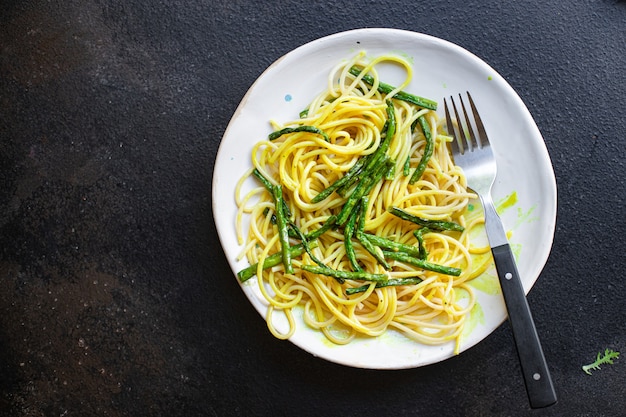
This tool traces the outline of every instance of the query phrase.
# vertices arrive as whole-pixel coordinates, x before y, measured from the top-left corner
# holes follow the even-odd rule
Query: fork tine
[[[450,98],[454,112],[454,116],[456,120],[459,134],[458,141],[460,145],[461,149],[461,154],[463,154],[467,151],[471,151],[472,149],[471,142],[465,133],[459,113],[455,102],[452,96]],[[460,104],[463,104],[462,100]]]
[[[467,94],[474,118],[478,132],[478,135],[482,145],[489,145],[489,140],[485,128],[471,96],[468,90]]]
[[[463,111],[463,115],[465,120],[465,124],[467,128],[467,132],[469,133],[469,137],[465,136],[466,139],[469,143],[469,147],[470,151],[482,148],[481,144],[477,138],[475,132],[473,128],[461,94],[459,94],[459,99],[461,103],[461,107]]]
[[[458,139],[455,130],[454,125],[451,118],[447,102],[444,97],[444,108],[447,128],[448,134],[454,139],[450,143],[450,147],[453,154],[457,154],[461,152],[459,146]]]

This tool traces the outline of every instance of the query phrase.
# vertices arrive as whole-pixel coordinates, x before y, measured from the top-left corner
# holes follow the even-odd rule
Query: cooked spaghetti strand
[[[256,272],[258,289],[269,305],[267,315],[268,328],[278,338],[289,338],[295,331],[294,307],[302,306],[304,324],[322,332],[332,343],[345,344],[360,336],[375,337],[392,328],[423,344],[438,344],[454,341],[457,352],[466,319],[477,298],[468,283],[489,266],[485,247],[471,246],[470,233],[483,222],[479,216],[466,217],[466,209],[474,194],[468,190],[463,172],[454,163],[448,150],[449,137],[435,111],[437,103],[403,92],[412,80],[413,68],[405,59],[390,54],[369,59],[361,52],[351,59],[337,65],[329,73],[327,88],[314,98],[299,118],[286,122],[270,121],[274,132],[256,144],[251,153],[252,169],[244,173],[235,190],[237,206],[236,231],[244,255],[253,267],[246,268],[246,280]],[[407,76],[393,87],[380,79],[377,67],[382,63],[399,67]],[[272,318],[279,310],[287,318],[288,330],[279,333]],[[294,251],[293,258],[287,250],[314,242],[307,250]],[[244,186],[264,177],[264,185]]]

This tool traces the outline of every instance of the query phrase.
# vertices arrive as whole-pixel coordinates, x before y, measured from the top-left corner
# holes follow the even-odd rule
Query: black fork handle
[[[509,243],[492,248],[492,252],[499,279],[508,313],[509,320],[512,330],[531,408],[540,408],[549,406],[557,402],[556,394],[531,313]]]

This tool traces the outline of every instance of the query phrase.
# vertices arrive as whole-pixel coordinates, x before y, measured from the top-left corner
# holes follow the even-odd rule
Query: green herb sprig
[[[613,350],[607,348],[603,356],[602,352],[598,352],[596,359],[594,362],[587,365],[582,366],[582,370],[589,375],[593,374],[589,371],[594,370],[601,370],[600,365],[605,364],[613,364],[615,359],[619,358],[620,353]]]

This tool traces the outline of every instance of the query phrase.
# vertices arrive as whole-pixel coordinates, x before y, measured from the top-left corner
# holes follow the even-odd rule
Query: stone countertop
[[[0,5],[0,412],[1,416],[323,416],[327,415],[390,416],[621,416],[626,405],[626,357],[587,376],[580,368],[607,347],[626,353],[626,320],[624,274],[626,246],[626,110],[626,2],[613,0],[536,1],[393,1],[263,2],[237,0],[148,2],[133,0],[8,1]],[[360,27],[391,27],[425,33],[451,41],[475,53],[505,77],[525,102],[544,137],[558,183],[558,218],[552,254],[528,298],[560,401],[554,407],[530,411],[508,322],[479,344],[456,357],[427,367],[395,371],[357,370],[318,359],[288,342],[275,339],[242,293],[221,249],[212,216],[211,182],[215,156],[224,131],[242,96],[268,65],[292,49],[322,36]]]

